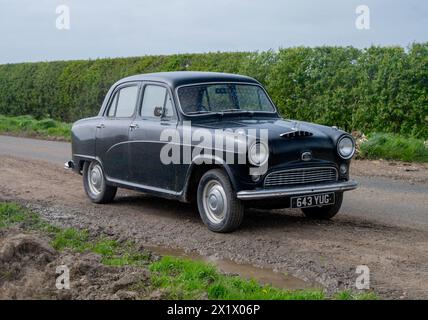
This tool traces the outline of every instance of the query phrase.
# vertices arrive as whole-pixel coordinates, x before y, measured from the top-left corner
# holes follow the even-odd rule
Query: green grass
[[[149,260],[150,256],[147,252],[139,252],[135,247],[134,242],[128,242],[121,244],[115,240],[102,237],[98,237],[94,239],[90,239],[89,234],[86,230],[80,230],[72,228],[62,230],[57,233],[52,241],[52,245],[56,250],[61,251],[65,249],[69,249],[80,252],[90,251],[102,255],[102,264],[113,266],[119,266],[130,265],[139,266],[146,265]]]
[[[37,120],[30,116],[20,116],[12,117],[0,115],[0,133],[16,135],[22,136],[37,137],[49,139],[57,139],[70,141],[70,136],[71,124],[61,122],[50,119]]]
[[[5,228],[16,224],[24,221],[27,217],[27,213],[19,206],[15,204],[11,203],[4,203],[6,204],[1,204],[0,209],[0,228]]]
[[[59,251],[66,249],[70,249],[74,250],[78,252],[83,252],[89,250],[89,236],[87,231],[83,230],[78,230],[73,228],[69,228],[60,231],[57,233],[51,243],[54,248]]]
[[[151,272],[151,288],[141,288],[153,290],[161,289],[166,299],[198,299],[202,298],[228,300],[275,300],[313,300],[336,299],[342,300],[377,299],[376,295],[372,293],[357,294],[346,291],[340,292],[329,298],[321,289],[305,290],[295,290],[291,291],[273,287],[269,285],[260,285],[257,281],[244,279],[237,276],[226,275],[218,271],[214,265],[208,263],[177,257],[166,256],[157,261],[153,261],[149,252],[141,252],[132,241],[121,242],[105,237],[92,237],[88,231],[71,228],[61,229],[52,226],[41,219],[37,214],[14,203],[0,202],[0,228],[5,228],[19,224],[25,229],[38,230],[50,235],[52,239],[51,244],[56,250],[61,251],[66,249],[78,252],[90,251],[101,255],[103,264],[111,266],[122,266],[129,265],[149,268]],[[0,279],[8,276],[0,274]]]
[[[119,243],[115,240],[105,238],[101,238],[93,242],[90,246],[90,250],[101,255],[103,257],[102,262],[103,264],[113,266],[126,266],[124,265],[142,266],[147,265],[150,259],[150,255],[148,252],[144,252],[138,251],[133,242],[129,241],[123,243]]]
[[[244,300],[271,300],[275,299],[288,300],[322,300],[327,298],[322,290],[305,290],[289,291],[277,288],[267,285],[260,285],[254,280],[249,280],[243,279],[237,276],[230,276],[219,273],[214,266],[206,263],[181,258],[165,256],[159,261],[152,263],[150,268],[153,273],[152,282],[153,286],[157,288],[162,288],[170,299],[197,299],[206,295],[210,299],[216,299],[229,300],[233,299]]]
[[[348,290],[345,290],[335,294],[333,298],[336,300],[377,300],[378,298],[376,294],[372,292],[365,292],[357,294],[354,293]]]
[[[368,140],[361,145],[361,158],[374,159],[398,160],[410,162],[428,162],[428,146],[425,145],[423,139],[409,138],[398,135],[383,133],[376,133],[369,136]]]
[[[44,232],[52,235],[58,233],[60,229],[40,219],[39,215],[31,211],[26,209],[15,203],[3,202],[2,204],[0,201],[0,229],[9,227],[15,225],[20,224],[24,229],[29,230],[36,230]]]

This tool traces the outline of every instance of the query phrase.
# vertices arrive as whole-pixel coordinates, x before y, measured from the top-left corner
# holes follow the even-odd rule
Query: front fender
[[[234,191],[237,191],[237,180],[235,176],[231,167],[221,158],[217,156],[213,155],[197,155],[192,161],[187,171],[186,177],[186,181],[183,192],[183,195],[187,195],[188,189],[190,185],[190,182],[192,175],[199,166],[210,166],[214,165],[223,169],[224,169],[228,176]]]

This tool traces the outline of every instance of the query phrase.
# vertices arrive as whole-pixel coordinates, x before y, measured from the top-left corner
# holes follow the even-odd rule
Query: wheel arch
[[[200,155],[193,160],[189,167],[186,177],[186,181],[183,194],[183,200],[187,202],[192,202],[192,203],[196,201],[196,193],[199,181],[204,174],[210,170],[215,169],[221,169],[225,172],[229,179],[231,183],[233,190],[236,191],[236,182],[230,166],[227,165],[223,159],[218,157],[212,156],[204,156]]]
[[[103,169],[104,171],[104,167],[102,162],[100,158],[86,155],[73,155],[73,162],[76,164],[74,170],[80,174],[82,174],[83,168],[85,163],[87,162],[89,163],[93,161],[97,161],[101,166]]]

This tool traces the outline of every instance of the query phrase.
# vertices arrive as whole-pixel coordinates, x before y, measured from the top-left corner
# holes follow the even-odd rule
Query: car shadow
[[[132,192],[122,193],[117,196],[112,206],[119,207],[124,205],[140,212],[143,210],[145,214],[151,214],[179,219],[185,219],[195,223],[202,224],[196,205],[158,197],[142,193]],[[240,229],[245,229],[282,227],[286,225],[300,225],[305,224],[312,225],[315,223],[307,219],[301,214],[299,210],[289,210],[285,209],[269,210],[246,208],[244,223]]]
[[[303,214],[299,210],[285,209],[264,209],[246,208],[245,213],[245,217],[244,221],[242,225],[242,230],[267,229],[278,229],[286,227],[301,227],[312,226],[318,223],[316,220],[312,220],[305,218]]]
[[[145,213],[171,217],[183,217],[192,220],[197,221],[199,217],[196,207],[188,203],[183,203],[176,200],[167,199],[147,194],[134,192],[127,194],[118,194],[115,199],[112,205],[119,207],[123,205],[127,205],[127,207],[131,207],[139,211],[143,209]]]
[[[246,208],[244,221],[238,231],[239,232],[281,229],[289,227],[297,228],[328,227],[355,227],[371,229],[386,228],[373,222],[340,216],[328,221],[307,218],[297,209],[264,209]],[[126,191],[118,194],[115,200],[111,205],[118,208],[124,205],[134,210],[138,214],[142,213],[147,214],[166,217],[178,220],[182,219],[192,223],[203,225],[196,206],[188,203],[184,203],[174,200],[162,198],[147,194],[130,191]]]

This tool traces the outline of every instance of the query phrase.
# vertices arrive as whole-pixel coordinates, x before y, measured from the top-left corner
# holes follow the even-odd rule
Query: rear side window
[[[116,92],[112,102],[109,109],[108,114],[109,117],[131,117],[134,113],[134,112],[138,97],[138,86],[136,85],[134,86],[130,86],[122,88]]]
[[[120,90],[116,109],[116,117],[129,117],[133,115],[135,108],[137,100],[138,94],[138,86],[131,86],[129,87],[125,87]]]

